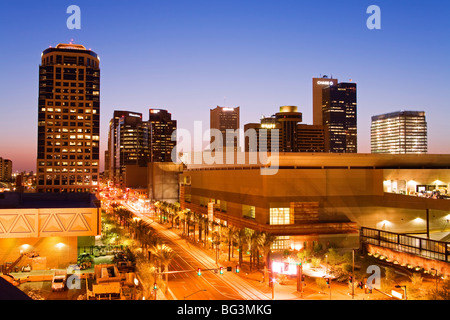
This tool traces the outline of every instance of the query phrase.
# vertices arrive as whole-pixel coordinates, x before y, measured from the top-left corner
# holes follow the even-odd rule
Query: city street
[[[203,271],[201,276],[197,276],[197,269],[218,269],[220,266],[216,264],[214,260],[202,250],[190,244],[174,232],[155,222],[146,214],[129,205],[124,203],[124,205],[138,217],[150,224],[176,253],[176,255],[169,267],[169,271],[176,271],[191,270],[191,272],[169,274],[169,290],[168,299],[172,298],[180,300],[190,296],[198,300],[206,299],[223,300],[245,300],[249,299],[254,300],[263,300],[270,299],[270,296],[266,295],[254,288],[244,280],[232,272],[224,271],[223,275],[217,274],[213,271]]]

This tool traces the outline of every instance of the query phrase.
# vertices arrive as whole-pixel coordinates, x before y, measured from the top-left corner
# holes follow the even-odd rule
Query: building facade
[[[326,152],[341,153],[357,153],[357,87],[356,83],[339,83],[335,85],[324,87],[322,94],[322,118],[325,129],[325,134],[326,144],[325,148]]]
[[[319,78],[312,78],[312,92],[313,114],[313,125],[323,125],[323,115],[322,106],[323,100],[322,96],[323,92],[323,88],[330,86],[338,85],[338,79],[330,78],[326,75]]]
[[[54,48],[49,48],[43,51],[39,71],[38,135],[37,148],[37,192],[95,192],[98,186],[99,170],[100,111],[100,61],[97,54],[81,45],[71,44],[59,44]]]
[[[150,159],[151,162],[172,162],[172,152],[176,153],[176,139],[172,141],[172,134],[177,130],[177,120],[172,119],[172,115],[167,110],[159,109],[149,109],[149,119],[148,123],[149,137]]]
[[[222,148],[229,147],[233,150],[238,150],[239,146],[238,144],[239,138],[237,135],[229,134],[227,135],[227,130],[230,130],[231,133],[236,132],[240,127],[240,107],[222,107],[218,106],[215,108],[210,110],[210,129],[214,129],[219,130],[222,136]],[[215,142],[215,137],[211,135],[211,144]],[[215,148],[219,150],[221,148]]]
[[[0,157],[0,181],[7,182],[11,182],[12,176],[12,161],[8,159],[4,159]]]
[[[312,153],[280,153],[279,158],[279,168],[275,175],[262,175],[256,164],[216,165],[187,165],[181,178],[182,183],[180,201],[182,207],[239,228],[245,228],[272,233],[278,237],[274,249],[288,249],[294,247],[302,247],[305,242],[319,241],[325,245],[331,243],[348,247],[358,247],[358,232],[360,227],[376,228],[394,232],[415,233],[425,233],[428,224],[431,234],[439,235],[448,228],[450,200],[444,198],[450,194],[450,155],[393,155]],[[441,197],[432,197],[439,188]],[[215,210],[209,211],[210,205]]]
[[[244,126],[245,136],[245,152],[267,151],[288,152],[324,152],[325,148],[324,126],[320,125],[314,125],[302,124],[302,113],[297,111],[297,106],[281,106],[279,112],[269,117],[262,117],[260,123],[249,123]],[[276,150],[273,143],[278,143]],[[251,135],[252,130],[255,134]]]
[[[373,116],[371,124],[371,152],[375,153],[418,154],[427,153],[427,123],[424,111],[399,111],[380,115]]]
[[[65,268],[70,264],[76,264],[80,246],[93,246],[95,242],[94,237],[101,234],[101,222],[100,203],[92,193],[3,193],[0,197],[0,264],[14,261],[24,254],[17,267],[25,266],[29,264],[33,270],[47,270],[57,268]]]

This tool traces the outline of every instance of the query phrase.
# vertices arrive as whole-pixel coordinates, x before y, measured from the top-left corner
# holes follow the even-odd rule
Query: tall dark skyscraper
[[[105,177],[115,181],[119,182],[125,169],[125,165],[135,165],[146,166],[149,159],[149,142],[148,123],[142,120],[142,113],[127,111],[114,111],[114,115],[109,124],[108,147],[105,153]]]
[[[233,146],[232,149],[236,151],[239,148],[238,143],[239,140],[237,136],[228,135],[228,140],[227,137],[227,130],[232,130],[236,132],[240,127],[240,107],[222,107],[218,106],[215,108],[210,110],[210,129],[216,129],[220,131],[223,138],[222,145],[223,151],[228,146]],[[213,135],[211,138],[211,143],[215,142]]]
[[[318,78],[312,78],[312,92],[313,114],[313,125],[319,125],[319,126],[323,125],[323,115],[322,106],[323,100],[322,96],[323,92],[323,88],[330,86],[337,85],[339,79],[330,78],[325,75]]]
[[[100,111],[100,59],[96,53],[81,45],[71,44],[58,44],[55,48],[51,47],[43,51],[39,71],[38,131],[37,156],[37,192],[93,192],[97,190],[99,170]]]
[[[105,153],[105,176],[116,184],[120,184],[123,180],[127,165],[137,165],[145,168],[149,162],[171,162],[172,151],[176,145],[176,140],[172,141],[172,133],[177,129],[177,121],[172,119],[170,114],[167,110],[157,109],[149,109],[149,121],[144,121],[141,113],[129,111],[114,111],[114,115],[110,122],[108,142],[108,148]]]
[[[172,140],[172,134],[177,128],[177,121],[172,119],[171,113],[166,110],[160,109],[149,109],[149,119],[148,123],[149,137],[150,159],[151,162],[172,162],[172,152],[176,146],[176,140]]]
[[[323,88],[322,99],[323,124],[325,128],[325,148],[326,152],[343,153],[357,153],[357,87],[356,83],[339,83],[335,85],[328,86]]]

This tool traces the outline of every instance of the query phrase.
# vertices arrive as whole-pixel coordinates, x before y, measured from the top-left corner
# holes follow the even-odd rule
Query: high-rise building
[[[8,159],[3,159],[1,156],[0,158],[0,181],[10,182],[12,178],[12,161]]]
[[[325,145],[323,125],[312,125],[302,124],[302,113],[297,111],[297,106],[281,106],[279,112],[269,117],[263,117],[259,123],[250,123],[243,126],[246,133],[245,140],[245,152],[267,151],[292,152],[324,152]],[[274,130],[278,130],[278,139],[275,139]],[[251,135],[249,129],[255,130],[255,137]],[[275,151],[273,143],[279,143]]]
[[[325,131],[325,151],[336,153],[357,153],[357,87],[356,83],[349,82],[341,83],[324,87],[322,94],[322,110],[323,114],[322,119]]]
[[[127,165],[137,165],[143,167],[147,166],[147,162],[149,161],[149,150],[148,123],[142,121],[142,114],[129,112],[127,115],[123,115],[119,118],[116,131],[115,165],[116,175],[121,181]]]
[[[176,139],[172,140],[172,135],[177,128],[177,121],[172,119],[171,113],[166,110],[160,109],[149,109],[149,119],[148,123],[150,156],[150,162],[172,162],[172,152],[175,152],[176,144]]]
[[[371,124],[371,153],[418,154],[427,153],[427,123],[424,111],[399,111],[380,115],[373,116]]]
[[[118,182],[123,172],[125,164],[138,164],[144,167],[149,159],[148,123],[142,120],[142,114],[138,112],[115,110],[112,118],[109,123],[108,142],[108,147],[105,153],[105,178]]]
[[[97,54],[81,45],[71,44],[58,44],[55,48],[51,47],[43,51],[39,71],[38,135],[37,151],[37,192],[95,192],[97,188],[99,175],[100,106],[100,60]]]
[[[220,131],[223,137],[222,144],[222,148],[229,147],[236,151],[239,147],[238,143],[239,139],[237,131],[240,127],[240,107],[222,107],[218,106],[215,108],[210,110],[210,129],[216,129]],[[215,140],[215,138],[212,134],[211,139],[211,145]],[[230,132],[227,136],[227,129]]]
[[[313,125],[323,125],[323,121],[322,117],[323,117],[322,105],[323,101],[322,94],[325,87],[337,85],[339,79],[329,78],[325,75],[319,78],[312,78],[312,92],[313,114]]]

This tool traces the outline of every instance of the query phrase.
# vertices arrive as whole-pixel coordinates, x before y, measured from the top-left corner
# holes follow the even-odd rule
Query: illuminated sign
[[[136,117],[141,117],[141,115],[140,114],[130,113],[129,112],[129,116]]]
[[[394,290],[391,291],[392,296],[393,296],[399,299],[403,300],[403,294],[400,293]]]
[[[317,81],[317,84],[320,85],[334,85],[334,82],[332,81]]]
[[[272,268],[273,272],[283,274],[292,275],[296,275],[297,273],[297,268],[296,264],[294,264],[286,262],[281,262],[273,261],[272,264]]]
[[[234,108],[226,107],[225,107],[221,110],[226,111],[234,111]]]
[[[158,113],[161,111],[159,110],[153,110],[153,109],[149,111],[152,113]]]

